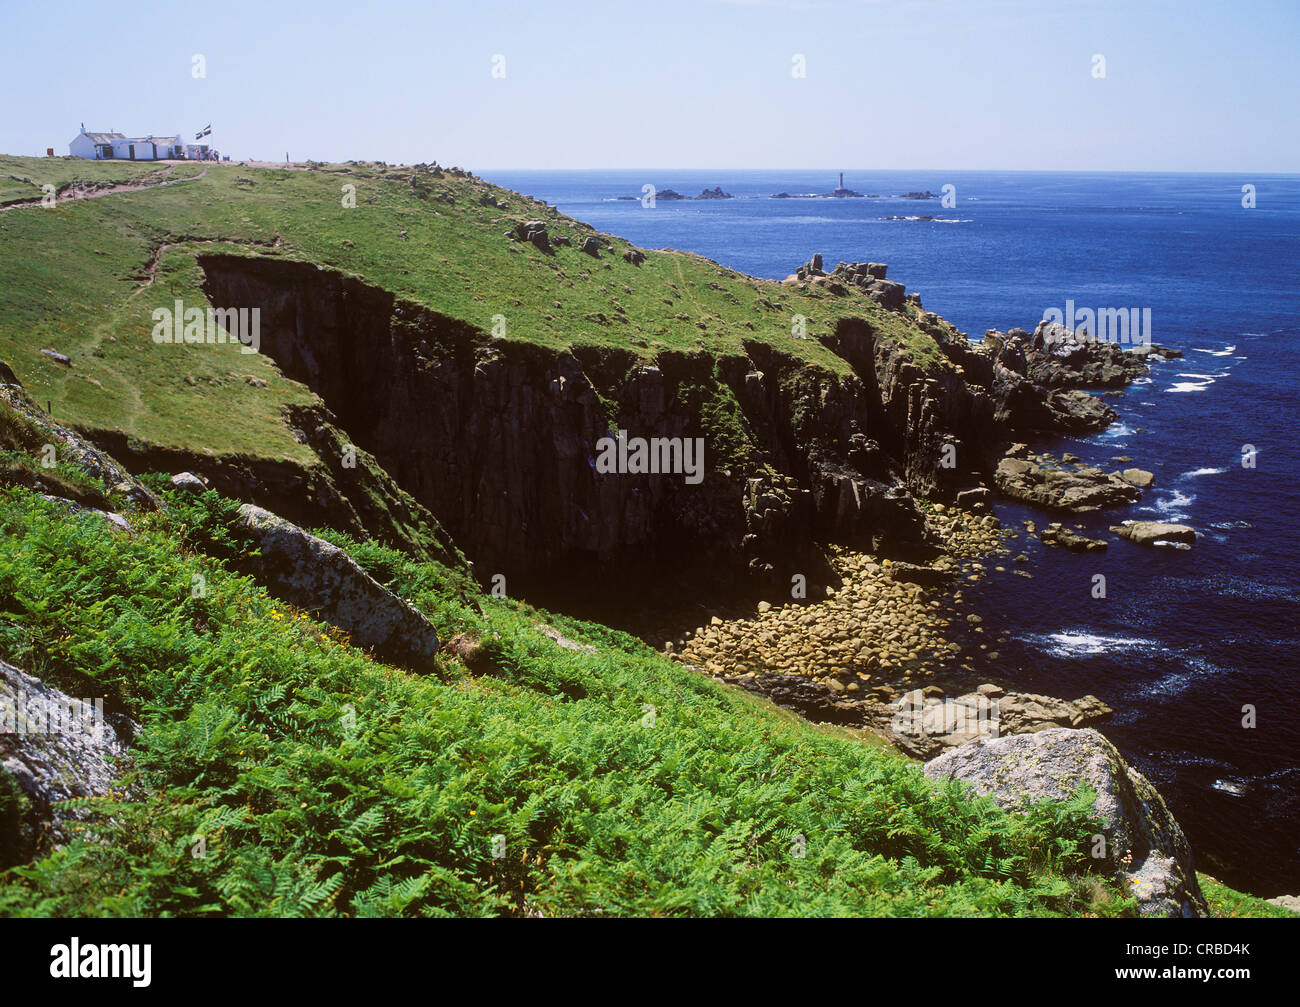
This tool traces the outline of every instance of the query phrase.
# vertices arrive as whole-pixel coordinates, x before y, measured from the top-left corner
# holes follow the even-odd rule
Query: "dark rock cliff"
[[[929,552],[916,493],[945,499],[985,478],[995,444],[1016,429],[1016,395],[1037,410],[1043,426],[1064,425],[1049,393],[999,365],[932,315],[932,333],[949,358],[965,366],[928,375],[897,342],[879,337],[867,320],[847,317],[823,342],[853,368],[850,374],[834,374],[754,341],[740,354],[665,352],[650,360],[610,347],[574,346],[565,351],[498,338],[359,281],[309,264],[231,255],[203,255],[204,290],[213,305],[261,309],[261,347],[288,376],[314,389],[337,419],[337,426],[442,523],[485,580],[503,573],[512,586],[591,595],[615,587],[621,594],[692,581],[726,590],[769,590],[788,585],[791,572],[810,572],[815,541],[839,541],[902,556]],[[623,429],[630,438],[704,438],[703,479],[693,484],[679,474],[610,474],[597,471],[598,443]],[[1099,413],[1080,422],[1105,423]]]

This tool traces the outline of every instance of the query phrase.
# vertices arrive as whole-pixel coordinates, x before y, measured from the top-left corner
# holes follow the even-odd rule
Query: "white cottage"
[[[114,132],[100,133],[88,133],[85,129],[83,122],[80,133],[69,145],[69,149],[72,156],[90,159],[110,159],[114,157],[114,142],[126,140],[123,134]]]
[[[185,157],[185,145],[178,134],[169,136],[127,137],[118,132],[100,133],[87,133],[83,122],[80,133],[69,145],[70,155],[90,159],[156,160]]]

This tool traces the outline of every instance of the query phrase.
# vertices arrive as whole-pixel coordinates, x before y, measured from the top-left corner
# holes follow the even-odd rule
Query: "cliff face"
[[[893,341],[881,338],[864,319],[846,318],[822,341],[851,366],[851,373],[831,373],[752,341],[742,354],[663,352],[651,361],[608,347],[572,347],[566,351],[486,336],[472,327],[350,278],[308,264],[225,255],[203,255],[204,291],[214,306],[258,307],[261,312],[261,345],[287,375],[314,389],[337,418],[337,426],[442,523],[486,580],[499,572],[513,583],[586,593],[695,580],[731,589],[788,586],[791,572],[809,572],[814,540],[836,540],[902,556],[927,553],[922,514],[911,494],[949,498],[956,489],[981,481],[992,445],[1010,428],[996,388],[978,383],[983,351],[966,345],[968,376],[952,368],[930,377]],[[630,438],[703,438],[703,480],[689,483],[683,475],[598,472],[599,442],[621,430]],[[1039,391],[1025,379],[1021,391],[1032,397]]]
[[[301,441],[312,447],[317,463],[307,467],[291,461],[231,454],[203,454],[141,442],[116,430],[88,429],[88,437],[135,472],[200,470],[211,486],[221,494],[274,509],[286,518],[307,527],[329,527],[360,537],[372,538],[415,557],[469,570],[468,561],[431,513],[402,488],[365,451],[345,452],[351,438],[338,429],[337,419],[323,406],[290,407],[286,417]]]

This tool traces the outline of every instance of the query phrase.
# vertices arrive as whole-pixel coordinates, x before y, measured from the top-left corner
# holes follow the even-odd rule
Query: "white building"
[[[72,156],[90,159],[116,159],[152,161],[161,159],[182,158],[186,157],[186,145],[178,135],[165,136],[127,137],[118,132],[101,133],[87,133],[83,122],[80,134],[69,143],[69,151]]]
[[[113,157],[113,145],[115,141],[125,140],[124,135],[116,132],[102,133],[87,133],[83,124],[80,134],[69,144],[69,149],[72,156],[90,159],[108,159]]]

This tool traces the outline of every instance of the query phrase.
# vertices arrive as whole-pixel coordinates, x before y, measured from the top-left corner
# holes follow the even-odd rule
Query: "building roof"
[[[87,133],[81,134],[88,137],[92,143],[99,144],[111,143],[116,140],[122,140],[126,139],[123,134],[115,132],[109,132],[105,133]]]

